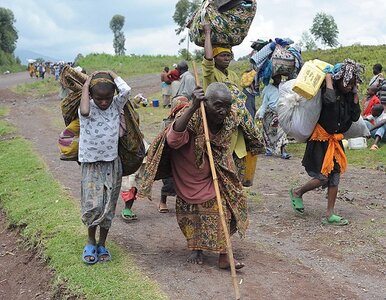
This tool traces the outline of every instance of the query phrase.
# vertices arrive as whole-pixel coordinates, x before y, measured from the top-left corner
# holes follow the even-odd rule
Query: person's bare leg
[[[334,209],[336,201],[338,190],[338,186],[329,186],[328,189],[328,195],[327,212],[327,218],[329,218],[333,213],[334,215]]]
[[[96,245],[96,226],[93,226],[88,228],[88,244],[95,245]],[[92,256],[85,256],[84,259],[88,261],[94,261],[95,258]]]
[[[303,185],[303,186],[296,188],[293,189],[293,195],[296,197],[302,197],[304,193],[315,189],[325,184],[326,184],[327,181],[322,181],[318,179],[314,178],[313,178]]]
[[[98,245],[101,246],[105,247],[105,244],[109,230],[109,229],[104,228],[100,227],[100,233]],[[103,261],[109,258],[109,255],[101,255],[99,258],[100,261]]]

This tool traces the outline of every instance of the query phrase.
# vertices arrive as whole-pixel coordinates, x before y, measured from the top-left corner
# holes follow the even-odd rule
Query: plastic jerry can
[[[329,64],[318,60],[312,61],[307,61],[303,66],[297,78],[296,79],[292,90],[301,96],[309,100],[316,96],[325,78],[326,74],[322,70]]]

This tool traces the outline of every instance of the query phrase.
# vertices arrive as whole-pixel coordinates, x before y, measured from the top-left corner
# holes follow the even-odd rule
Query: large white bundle
[[[312,133],[319,118],[322,106],[321,95],[321,91],[318,92],[315,97],[310,100],[308,100],[294,92],[292,89],[295,79],[288,81],[279,87],[279,99],[277,104],[277,108],[279,123],[287,135],[294,138],[299,142],[306,142],[309,137]]]
[[[370,135],[369,129],[367,127],[362,117],[361,115],[357,122],[353,122],[349,130],[344,133],[344,138],[347,139],[362,137],[366,137]]]

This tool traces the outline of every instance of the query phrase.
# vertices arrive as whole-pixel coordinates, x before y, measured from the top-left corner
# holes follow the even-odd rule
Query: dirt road
[[[306,215],[301,218],[294,215],[288,197],[288,188],[308,179],[297,157],[287,161],[261,156],[258,161],[254,187],[249,190],[249,208],[251,225],[246,239],[233,238],[235,256],[247,265],[238,274],[242,299],[386,299],[386,203],[385,190],[386,176],[384,172],[349,166],[348,172],[342,177],[337,207],[339,212],[352,222],[349,226],[339,228],[320,225],[326,208],[325,190],[314,191],[305,196]],[[203,266],[187,264],[185,260],[189,253],[175,219],[174,200],[169,200],[170,214],[159,214],[157,210],[160,184],[156,183],[153,192],[154,202],[139,199],[135,204],[134,209],[140,219],[136,223],[126,224],[117,216],[112,227],[111,238],[127,250],[136,260],[138,264],[150,277],[158,282],[171,299],[233,299],[233,292],[229,273],[216,268],[216,255],[208,253]],[[80,187],[79,168],[76,163],[59,161],[56,140],[60,130],[61,118],[59,110],[59,100],[54,97],[39,99],[23,99],[5,90],[0,90],[0,104],[12,107],[9,119],[18,128],[20,133],[33,142],[35,148],[43,157],[54,176],[78,199]],[[135,92],[150,94],[158,89],[158,75],[149,75],[128,80]],[[123,205],[119,203],[117,211],[118,216]]]

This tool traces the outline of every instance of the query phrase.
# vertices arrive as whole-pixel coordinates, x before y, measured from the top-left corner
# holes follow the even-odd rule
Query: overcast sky
[[[112,45],[113,35],[109,27],[109,22],[116,13],[125,16],[124,32],[126,39],[126,54],[177,54],[179,49],[187,45],[177,45],[180,38],[176,36],[174,30],[176,26],[172,19],[176,4],[178,0],[111,0],[105,1],[93,0],[0,0],[0,7],[10,8],[15,15],[16,21],[15,25],[18,31],[19,37],[17,44],[18,49],[34,51],[57,59],[72,60],[78,53],[87,54],[93,52],[114,54]],[[241,45],[234,48],[236,58],[250,53],[250,41],[260,38],[289,37],[296,42],[300,40],[302,32],[309,29],[317,12],[324,12],[333,16],[337,24],[339,31],[338,41],[343,45],[350,45],[354,43],[373,45],[386,43],[386,0],[258,0],[258,10],[248,36]]]

